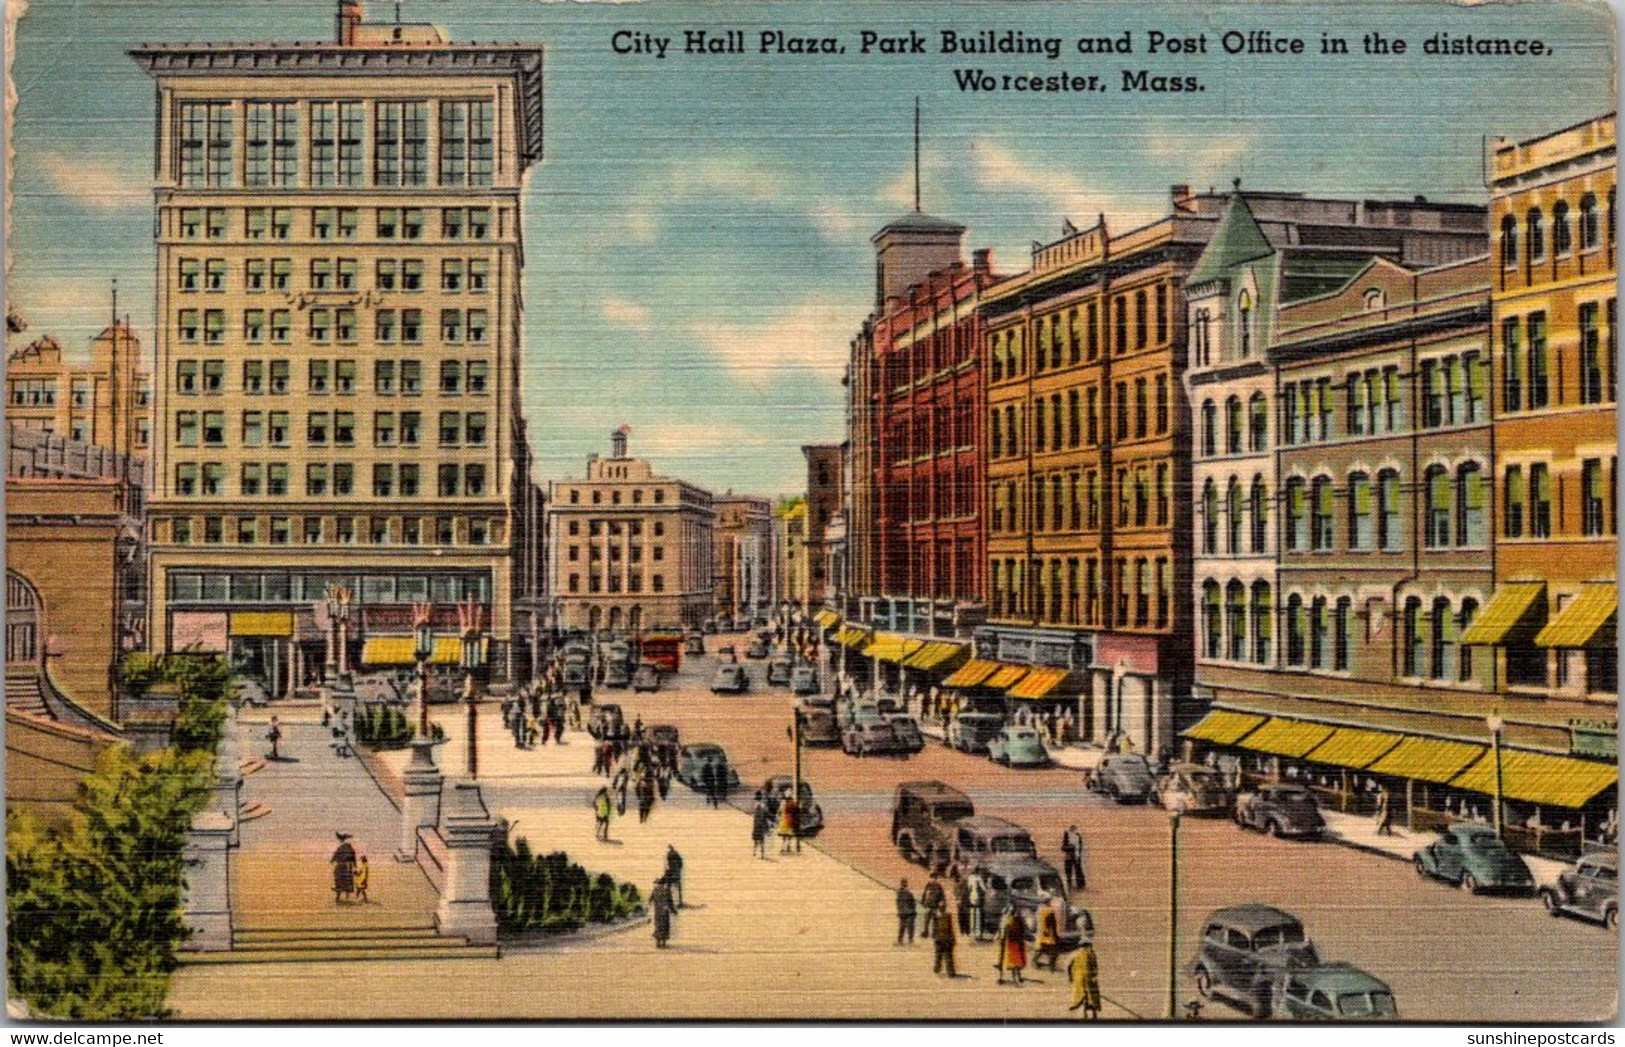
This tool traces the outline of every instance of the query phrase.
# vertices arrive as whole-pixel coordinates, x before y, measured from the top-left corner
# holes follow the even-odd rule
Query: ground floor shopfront
[[[1595,704],[1528,700],[1514,696],[1316,679],[1294,674],[1202,667],[1197,692],[1210,702],[1210,712],[1182,734],[1185,757],[1228,762],[1247,784],[1270,780],[1299,782],[1314,791],[1323,806],[1348,813],[1372,814],[1385,794],[1394,824],[1433,831],[1460,820],[1495,824],[1498,799],[1503,836],[1516,848],[1560,859],[1572,858],[1590,846],[1611,845],[1617,836],[1617,720],[1610,708],[1601,716]]]

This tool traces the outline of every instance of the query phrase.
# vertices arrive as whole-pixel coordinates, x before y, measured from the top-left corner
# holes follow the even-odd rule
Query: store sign
[[[1570,719],[1571,753],[1575,755],[1611,759],[1618,759],[1617,724],[1611,721],[1601,720]]]

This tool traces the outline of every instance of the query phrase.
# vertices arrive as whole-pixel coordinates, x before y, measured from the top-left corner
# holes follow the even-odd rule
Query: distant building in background
[[[717,514],[715,530],[715,612],[726,617],[752,617],[769,614],[772,610],[774,570],[772,522],[772,503],[765,498],[730,493],[713,498]]]
[[[46,335],[9,354],[6,369],[6,416],[9,429],[26,429],[55,434],[65,440],[94,445],[124,456],[145,457],[150,449],[152,430],[152,381],[141,344],[126,321],[120,321],[104,329],[91,340],[89,364],[76,364],[66,358],[58,340]]]
[[[714,566],[717,514],[712,493],[690,482],[656,475],[650,462],[629,456],[627,426],[612,433],[612,452],[609,458],[589,457],[585,479],[556,481],[550,485],[546,508],[548,545],[545,561],[555,618],[563,628],[613,629],[627,631],[660,627],[697,627],[712,614],[716,578]]]
[[[833,583],[827,541],[828,529],[843,506],[844,494],[843,452],[840,444],[803,445],[802,451],[807,463],[807,603],[814,606],[835,601],[837,591]]]
[[[774,509],[773,520],[774,545],[777,556],[777,583],[775,607],[806,611],[810,605],[810,587],[808,529],[808,503],[805,496],[796,496],[780,502]]]

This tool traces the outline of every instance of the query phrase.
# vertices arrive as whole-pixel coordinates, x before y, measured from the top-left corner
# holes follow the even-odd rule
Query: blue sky
[[[1572,3],[1479,6],[1331,3],[1285,5],[901,3],[550,3],[539,0],[406,0],[403,18],[440,22],[455,40],[525,40],[547,45],[546,161],[531,173],[526,204],[526,402],[541,480],[574,473],[621,422],[633,425],[633,446],[664,470],[716,488],[782,494],[805,483],[800,444],[841,438],[841,370],[848,342],[873,299],[872,232],[911,204],[912,102],[921,95],[925,112],[925,208],[969,225],[968,247],[993,246],[999,270],[1025,269],[1031,242],[1056,238],[1063,216],[1083,225],[1101,211],[1120,229],[1158,213],[1172,184],[1288,189],[1314,193],[1482,201],[1482,135],[1532,136],[1613,108],[1613,30],[1606,6]],[[106,321],[110,279],[144,337],[152,310],[151,84],[123,52],[137,41],[326,39],[334,22],[330,0],[32,0],[16,32],[14,158],[7,295],[37,336],[48,331],[76,350]],[[677,37],[687,28],[744,28],[753,47],[759,30],[839,35],[850,47],[843,57],[617,57],[609,45],[618,28]],[[960,94],[951,71],[969,65],[997,73],[1101,73],[1115,89],[1121,67],[1200,76],[1205,94]],[[913,26],[936,47],[939,30],[1012,29],[1064,39],[1062,57],[859,57],[860,31],[903,32]],[[1349,36],[1355,53],[1339,57],[1236,58],[1219,54],[1218,35],[1231,28],[1304,36],[1314,51],[1322,30]],[[1429,58],[1418,53],[1425,37],[1436,31],[1545,39],[1554,54],[1528,59]],[[1142,53],[1146,30],[1209,37],[1207,57],[1172,59]],[[1142,54],[1080,57],[1072,40],[1130,30]],[[1412,41],[1406,59],[1361,56],[1359,36],[1374,28]],[[392,17],[392,4],[371,3],[369,18]]]

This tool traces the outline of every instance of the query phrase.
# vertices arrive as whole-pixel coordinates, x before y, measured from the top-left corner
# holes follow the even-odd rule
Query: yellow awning
[[[1254,730],[1237,743],[1242,747],[1254,751],[1296,758],[1300,757],[1326,740],[1333,728],[1325,725],[1272,717],[1268,722]]]
[[[1267,720],[1264,716],[1224,710],[1212,710],[1201,721],[1182,732],[1185,737],[1221,745],[1232,745]]]
[[[972,659],[961,666],[943,681],[942,686],[953,688],[968,688],[980,685],[999,668],[999,664],[990,660]]]
[[[1366,768],[1369,772],[1447,785],[1470,763],[1484,753],[1485,746],[1471,743],[1406,735],[1401,743]]]
[[[289,611],[268,611],[264,612],[231,612],[229,620],[229,635],[237,637],[289,637],[293,635],[294,628],[293,613]]]
[[[1503,643],[1508,634],[1535,609],[1545,591],[1545,582],[1508,582],[1498,588],[1485,608],[1474,619],[1470,626],[1461,633],[1460,643],[1472,645],[1494,645]]]
[[[1336,727],[1328,739],[1303,756],[1308,761],[1359,770],[1365,768],[1404,741],[1404,735],[1360,728]]]
[[[367,665],[415,665],[415,641],[413,637],[372,637],[363,643],[361,662]],[[463,644],[461,639],[456,637],[436,637],[433,653],[428,662],[435,665],[457,665],[461,663]]]
[[[1011,687],[1029,671],[1028,667],[996,663],[999,667],[985,682],[984,686],[991,688],[1005,690]]]
[[[828,629],[841,621],[841,615],[831,610],[826,609],[818,611],[814,616],[814,620],[820,628]]]
[[[1007,692],[1009,697],[1019,699],[1040,699],[1049,695],[1067,679],[1070,671],[1060,668],[1034,668]]]
[[[1583,806],[1603,791],[1615,787],[1618,777],[1618,764],[1547,754],[1504,749],[1501,753],[1501,791],[1504,798],[1537,804],[1576,808]],[[1488,752],[1450,783],[1453,787],[1471,790],[1493,796],[1495,792],[1496,758],[1493,752]]]
[[[1610,583],[1595,583],[1584,586],[1579,595],[1536,635],[1534,644],[1544,647],[1582,647],[1588,645],[1609,619],[1615,616],[1618,607],[1617,586]]]
[[[851,626],[843,626],[835,637],[835,642],[845,647],[852,648],[860,647],[868,642],[870,635],[868,630]]]
[[[943,642],[927,642],[918,650],[908,656],[902,663],[905,667],[927,670],[945,671],[959,658],[969,652],[965,645]]]
[[[865,647],[862,652],[863,656],[894,663],[900,662],[923,645],[921,641],[913,640],[896,633],[877,633],[870,644]]]

